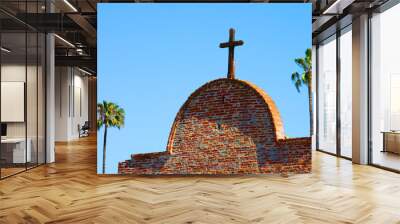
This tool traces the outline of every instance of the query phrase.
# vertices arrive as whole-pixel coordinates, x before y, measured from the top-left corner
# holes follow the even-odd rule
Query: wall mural
[[[302,136],[289,137],[285,134],[283,120],[277,104],[262,88],[240,77],[242,70],[235,70],[235,63],[241,64],[241,51],[247,48],[256,49],[258,43],[246,27],[238,23],[241,28],[231,27],[216,31],[230,34],[227,41],[220,43],[216,42],[211,46],[197,47],[193,44],[194,51],[186,53],[189,58],[207,54],[205,49],[218,50],[219,58],[227,53],[228,59],[226,77],[208,75],[206,82],[194,88],[193,83],[200,83],[204,78],[192,83],[178,96],[180,100],[175,100],[175,105],[182,104],[174,109],[177,113],[170,123],[165,150],[131,150],[127,143],[134,143],[138,141],[135,137],[144,134],[131,131],[130,137],[120,139],[119,143],[114,137],[127,132],[128,124],[135,124],[130,120],[137,120],[136,128],[145,132],[149,126],[156,133],[159,126],[153,126],[152,119],[158,119],[151,116],[154,106],[159,109],[157,116],[163,116],[163,110],[172,105],[158,108],[157,104],[164,100],[168,101],[168,94],[158,90],[157,87],[164,88],[162,79],[169,76],[149,78],[154,86],[143,89],[146,93],[135,90],[138,86],[133,79],[124,75],[113,77],[124,82],[132,82],[131,92],[120,95],[110,86],[114,80],[108,82],[102,81],[102,67],[99,72],[98,125],[98,172],[138,175],[216,175],[282,173],[307,173],[311,171],[311,140],[309,136],[313,131],[308,128],[313,125],[309,118],[312,113],[311,84],[311,51],[305,43],[300,51],[284,63],[291,64],[285,74],[285,86],[281,86],[280,93],[274,88],[281,105],[294,103],[289,101],[283,102],[285,92],[291,91],[296,98],[301,98],[302,106],[293,111],[291,116],[299,116],[295,113],[302,114]],[[140,95],[146,96],[148,91],[159,91],[159,96],[144,101],[148,112],[144,112],[139,119],[137,110],[147,110],[138,106],[126,108],[124,103]],[[195,33],[186,32],[178,37],[182,39],[182,48],[187,39],[197,40],[196,35],[203,35],[206,39],[209,34],[201,32],[205,27],[200,27],[200,32]],[[148,49],[144,51],[143,60],[149,59],[148,50],[156,57],[152,61],[156,67],[160,58],[160,65],[164,65],[165,56],[157,56],[157,50]],[[124,152],[125,158],[118,157],[117,165],[112,173],[107,171],[111,159],[114,164],[116,150]],[[188,15],[183,5],[175,5],[174,10],[182,10],[184,15]],[[106,9],[100,7],[99,15],[103,10],[106,15],[117,8]],[[232,11],[236,10],[233,5],[228,4],[228,12],[232,17]],[[148,67],[142,71],[148,73],[156,68]],[[260,10],[258,7],[250,7],[248,12]],[[108,58],[105,51],[100,52],[100,57]],[[110,21],[102,23],[101,18],[98,24],[106,26]],[[196,66],[201,70],[202,63],[198,61]],[[166,64],[171,67],[180,69],[178,65]],[[185,49],[176,48],[180,55]],[[167,57],[174,55],[169,48]],[[261,12],[271,6],[263,5]],[[275,62],[271,61],[262,63],[264,66]],[[248,39],[235,37],[236,32],[240,37],[251,37]],[[304,58],[298,57],[305,54],[303,49],[307,49]],[[162,6],[154,9],[156,13]],[[198,15],[191,14],[196,20]],[[300,91],[304,87],[309,91]],[[207,6],[204,12],[209,13]],[[166,40],[163,45],[169,45]],[[225,49],[229,52],[221,53]],[[190,78],[183,78],[182,82]],[[219,7],[225,7],[222,3]],[[308,36],[304,40],[310,40]],[[185,95],[189,91],[193,93]]]

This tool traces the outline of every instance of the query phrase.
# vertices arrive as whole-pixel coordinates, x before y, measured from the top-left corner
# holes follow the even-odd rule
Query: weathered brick
[[[159,174],[240,174],[269,173],[306,173],[311,171],[311,142],[310,137],[286,139],[284,135],[283,124],[278,111],[274,102],[263,90],[248,82],[235,79],[218,79],[205,84],[194,92],[180,109],[173,123],[165,152],[138,154],[132,155],[131,159],[120,163],[117,171],[121,174],[146,174],[150,175]]]

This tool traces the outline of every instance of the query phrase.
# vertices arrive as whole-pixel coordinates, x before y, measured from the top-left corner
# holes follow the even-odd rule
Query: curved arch
[[[250,90],[255,92],[264,102],[266,108],[268,112],[272,119],[275,136],[275,141],[278,141],[280,139],[285,139],[284,135],[283,124],[278,110],[274,102],[270,96],[263,90],[255,85],[249,82],[241,80],[236,79],[220,78],[222,79],[217,79],[209,82],[200,87],[192,93],[181,107],[178,112],[176,116],[172,125],[168,140],[167,146],[166,148],[167,152],[172,153],[172,147],[178,121],[180,120],[189,103],[205,89],[219,82],[233,82],[237,84],[241,85]]]
[[[275,103],[271,97],[263,90],[257,86],[250,82],[241,80],[236,80],[244,83],[250,87],[255,91],[256,91],[258,95],[262,98],[267,106],[269,112],[272,118],[274,124],[275,132],[277,140],[285,138],[283,124],[279,111]]]

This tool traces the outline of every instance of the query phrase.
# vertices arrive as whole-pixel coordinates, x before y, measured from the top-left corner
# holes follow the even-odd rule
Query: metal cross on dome
[[[234,49],[236,46],[240,46],[244,44],[245,43],[241,40],[235,40],[235,30],[232,28],[230,28],[229,31],[229,40],[228,42],[220,43],[219,47],[222,48],[229,48],[228,61],[228,71],[227,78],[232,79],[236,78],[235,77],[234,58]]]

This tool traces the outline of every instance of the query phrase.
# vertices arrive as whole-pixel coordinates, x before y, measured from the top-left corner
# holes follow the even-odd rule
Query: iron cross
[[[232,28],[230,28],[229,33],[229,42],[222,43],[218,46],[221,48],[229,48],[228,63],[228,72],[227,77],[230,79],[234,79],[235,77],[234,58],[234,49],[236,46],[240,46],[244,44],[245,43],[241,40],[236,41],[235,38],[235,30]]]

